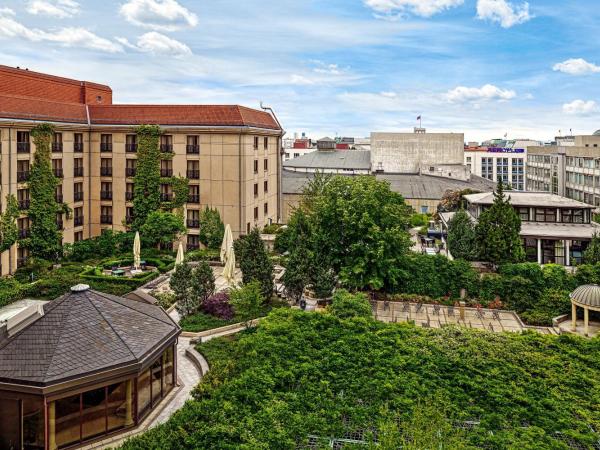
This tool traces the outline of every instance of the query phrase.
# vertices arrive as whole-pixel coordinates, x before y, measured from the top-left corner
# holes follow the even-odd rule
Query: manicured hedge
[[[551,336],[534,333],[495,333],[451,327],[438,330],[418,328],[408,324],[383,324],[368,318],[339,319],[328,313],[306,313],[296,310],[278,310],[270,315],[255,331],[244,333],[238,340],[211,343],[209,352],[211,369],[194,392],[195,399],[190,401],[167,422],[125,443],[123,449],[162,449],[166,450],[223,448],[258,449],[294,449],[306,443],[309,435],[340,438],[364,430],[365,439],[373,438],[375,432],[382,445],[375,448],[552,449],[569,449],[556,432],[590,450],[600,436],[591,431],[600,427],[600,338],[589,340],[569,335]],[[479,423],[472,431],[461,431],[458,427],[467,421]]]
[[[143,262],[144,260],[148,266],[156,267],[160,271],[158,272],[164,273],[173,269],[175,263],[174,259],[145,258],[142,258]],[[121,259],[108,261],[102,263],[101,266],[105,269],[110,269],[113,267],[129,267],[133,266],[134,262],[132,258]]]

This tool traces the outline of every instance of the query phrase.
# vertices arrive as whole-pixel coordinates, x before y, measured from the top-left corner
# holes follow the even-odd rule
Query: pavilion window
[[[138,396],[138,417],[142,418],[148,413],[151,408],[151,393],[150,372],[150,368],[142,373],[138,379],[138,384],[137,388]]]
[[[151,367],[152,389],[152,407],[154,407],[160,400],[162,396],[162,363],[161,359],[156,360]]]
[[[45,433],[43,408],[44,408],[42,397],[28,398],[26,397],[22,399],[22,413],[23,435],[23,445],[25,450],[35,450],[44,448]]]
[[[82,411],[81,423],[82,425],[82,440],[87,440],[106,433],[106,389],[103,387],[98,389],[93,390],[83,393],[81,401]]]
[[[130,381],[125,381],[120,383],[114,384],[107,387],[107,431],[110,432],[132,424],[131,399],[131,391],[128,396],[128,389],[127,384],[132,382]]]
[[[58,448],[64,447],[76,443],[80,442],[81,438],[80,430],[80,395],[76,395],[56,400],[53,405],[55,417],[55,428],[54,432],[55,438],[55,442]]]
[[[556,209],[552,208],[536,208],[536,221],[539,222],[556,222]]]
[[[173,347],[169,347],[163,354],[163,369],[164,373],[163,378],[163,388],[164,394],[168,392],[173,388],[174,384],[174,354]]]
[[[0,448],[5,449],[19,448],[20,444],[20,425],[19,421],[20,415],[19,411],[20,407],[19,400],[8,398],[0,398]]]

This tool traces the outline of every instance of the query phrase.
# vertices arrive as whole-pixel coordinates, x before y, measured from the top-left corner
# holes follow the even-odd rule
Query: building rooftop
[[[582,306],[588,306],[594,308],[600,308],[600,286],[593,284],[589,284],[580,286],[573,291],[570,295],[571,299],[579,305]]]
[[[505,193],[511,200],[512,206],[537,207],[575,208],[593,209],[594,207],[585,203],[574,200],[554,194],[546,192],[531,192],[505,191]],[[489,205],[493,203],[494,197],[493,192],[484,192],[482,193],[466,195],[465,199],[471,203],[483,205]]]
[[[338,169],[351,171],[354,170],[371,170],[370,152],[357,150],[355,151],[340,151],[332,150],[330,151],[317,151],[283,162],[283,168],[298,169]]]
[[[91,290],[83,284],[78,289],[44,305],[44,315],[14,335],[0,341],[0,382],[4,382],[35,386],[46,386],[123,367],[139,364],[153,356],[162,344],[176,337],[180,332],[179,326],[159,307],[121,298]]]
[[[392,190],[399,193],[409,199],[433,199],[437,200],[441,199],[446,191],[451,190],[462,190],[466,189],[481,190],[489,190],[494,184],[488,180],[472,175],[470,181],[463,181],[455,179],[438,177],[426,175],[406,174],[376,174],[375,177],[380,180],[384,180],[389,182]],[[302,193],[304,186],[314,177],[313,173],[296,172],[283,169],[282,176],[282,194],[298,194]],[[344,153],[355,153],[353,150]],[[348,175],[346,176],[360,176],[362,175]]]

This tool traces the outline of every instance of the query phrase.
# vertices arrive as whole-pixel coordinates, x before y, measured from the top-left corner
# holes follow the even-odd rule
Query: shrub
[[[229,294],[222,292],[210,296],[201,306],[201,310],[205,313],[223,320],[232,320],[234,317],[234,311],[232,306],[230,302]]]
[[[346,319],[358,317],[372,318],[372,309],[370,304],[366,295],[362,293],[352,294],[344,290],[339,290],[333,296],[332,303],[328,309],[331,314],[341,319]]]
[[[424,226],[428,226],[429,219],[429,215],[425,214],[421,214],[415,213],[410,218],[410,226],[413,228],[419,228]]]
[[[199,239],[202,244],[211,249],[219,249],[223,240],[225,228],[220,216],[218,209],[212,209],[207,206],[204,211],[201,212],[200,217],[200,228]]]
[[[257,281],[253,281],[240,287],[232,290],[230,296],[236,315],[241,321],[245,323],[247,329],[250,325],[250,321],[254,319],[260,315],[265,302],[265,299],[261,292],[261,284]]]

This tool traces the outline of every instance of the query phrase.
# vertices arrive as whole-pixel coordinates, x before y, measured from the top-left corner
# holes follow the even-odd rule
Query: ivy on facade
[[[179,177],[161,178],[161,184],[171,185],[173,194],[173,199],[170,201],[162,202],[162,209],[166,211],[178,210],[182,213],[182,208],[188,200],[189,194],[189,181],[186,177],[177,176]]]
[[[156,211],[161,207],[160,186],[161,182],[160,171],[160,160],[161,154],[159,146],[159,140],[161,133],[160,127],[156,125],[141,125],[136,130],[138,145],[137,156],[138,154],[136,174],[134,178],[134,195],[133,206],[134,220],[131,229],[138,230],[142,227],[150,213]]]
[[[14,195],[6,195],[6,207],[4,212],[0,216],[0,253],[6,251],[14,244],[15,244],[18,238],[18,230],[16,220],[19,216],[19,212],[18,203]]]
[[[21,241],[21,245],[29,249],[32,256],[44,259],[53,260],[57,259],[61,252],[62,232],[57,228],[56,219],[58,213],[66,212],[63,204],[57,204],[55,197],[55,191],[60,182],[51,169],[51,147],[54,131],[54,127],[46,122],[33,128],[31,132],[36,149],[28,183],[31,201],[28,213],[31,223],[29,237]]]

